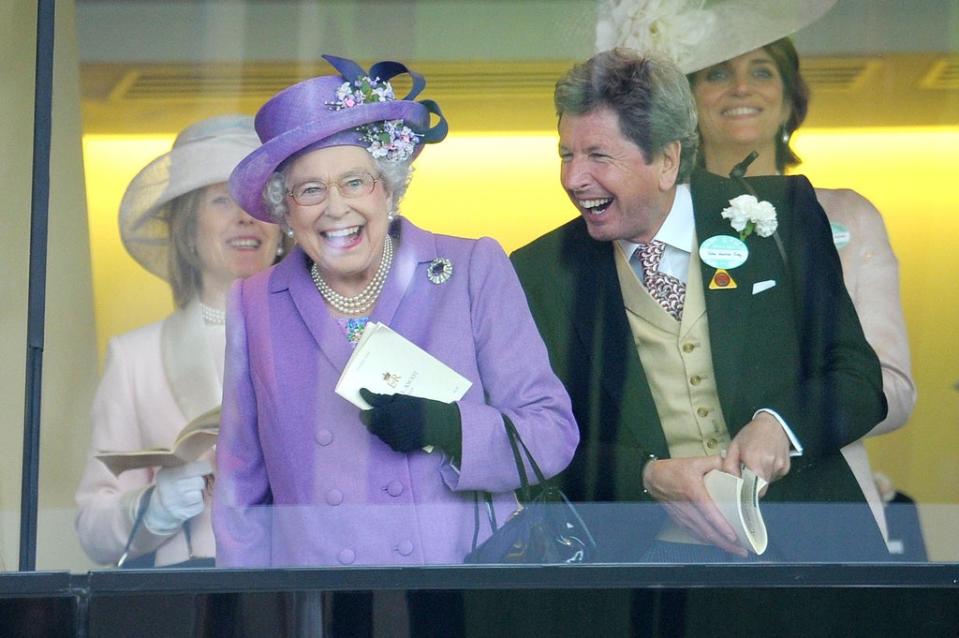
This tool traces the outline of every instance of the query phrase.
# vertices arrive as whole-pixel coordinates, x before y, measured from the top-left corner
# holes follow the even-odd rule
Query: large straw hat
[[[657,53],[669,57],[685,73],[691,73],[761,47],[793,33],[817,20],[835,4],[835,0],[599,0],[595,50],[602,51],[616,47],[627,47],[645,54]]]
[[[254,130],[252,116],[226,115],[205,119],[186,128],[176,138],[171,151],[155,159],[136,175],[127,188],[120,205],[119,222],[121,239],[129,254],[148,271],[168,280],[169,225],[168,221],[169,203],[176,198],[200,188],[227,181],[232,171],[239,161],[260,145]]]
[[[385,145],[397,140],[393,132],[408,126],[408,132],[415,134],[396,159],[415,157],[426,143],[440,142],[447,134],[447,125],[437,104],[430,100],[413,101],[425,86],[425,80],[399,62],[385,61],[373,65],[368,72],[351,60],[328,55],[323,55],[339,74],[308,79],[281,91],[264,104],[256,115],[255,126],[263,145],[254,151],[237,166],[230,179],[231,192],[238,203],[249,213],[262,221],[275,222],[264,207],[262,191],[270,177],[285,160],[308,147],[313,149],[341,145],[361,146],[372,150],[369,125],[376,125],[377,136],[384,136]],[[388,80],[400,74],[409,74],[414,82],[409,94],[401,99],[395,98]],[[378,147],[388,159],[394,159],[393,152]],[[439,122],[430,128],[431,113],[438,116]]]

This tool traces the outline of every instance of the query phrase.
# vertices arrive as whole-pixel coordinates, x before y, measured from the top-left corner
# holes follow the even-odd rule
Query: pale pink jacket
[[[193,302],[165,319],[111,339],[108,348],[105,370],[92,406],[92,437],[89,458],[76,493],[77,510],[76,527],[80,542],[91,559],[102,564],[115,564],[121,555],[132,527],[137,506],[144,490],[153,483],[153,469],[129,470],[116,477],[93,455],[97,450],[135,450],[151,447],[169,447],[182,427],[190,420],[221,403],[222,386],[215,357],[223,358],[222,346],[212,346],[197,303]],[[153,534],[141,527],[130,551],[130,558],[156,550],[156,566],[184,561],[190,557],[182,528],[170,537]],[[214,546],[209,508],[189,522],[194,557],[213,557]]]
[[[883,388],[888,404],[888,416],[870,432],[869,436],[887,433],[902,427],[908,419],[915,404],[917,391],[912,377],[909,345],[900,297],[898,262],[891,248],[887,232],[880,213],[869,201],[855,191],[847,189],[817,189],[817,196],[832,225],[843,270],[844,280],[860,319],[866,339],[876,352],[882,366]],[[883,533],[887,538],[887,528],[881,502],[863,442],[858,441],[845,447],[842,451],[864,492]],[[843,246],[843,231],[848,232],[848,243]]]

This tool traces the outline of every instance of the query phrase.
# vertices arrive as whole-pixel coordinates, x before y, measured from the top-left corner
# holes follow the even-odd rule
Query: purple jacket
[[[462,421],[462,460],[458,470],[441,451],[397,453],[365,429],[357,408],[334,393],[334,387],[352,351],[341,328],[329,314],[309,275],[307,257],[298,247],[280,265],[234,285],[229,298],[223,410],[217,453],[214,522],[218,566],[459,564],[470,549],[474,530],[474,490],[493,491],[497,520],[501,525],[517,507],[511,490],[520,484],[500,413],[508,415],[548,477],[566,468],[580,438],[566,391],[550,368],[547,352],[531,317],[523,291],[503,250],[492,239],[469,240],[431,234],[402,219],[392,270],[370,320],[385,323],[471,380],[473,385],[459,404]],[[449,258],[454,273],[444,284],[433,284],[427,277],[427,266],[436,257]],[[480,542],[489,535],[488,518],[481,507]]]

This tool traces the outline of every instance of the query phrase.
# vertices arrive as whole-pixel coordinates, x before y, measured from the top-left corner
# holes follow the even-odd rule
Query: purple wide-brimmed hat
[[[276,94],[261,107],[255,116],[255,129],[263,144],[239,163],[230,176],[230,190],[235,200],[251,215],[263,221],[275,223],[263,201],[263,190],[271,176],[284,161],[303,150],[345,145],[365,147],[376,158],[400,161],[415,158],[426,143],[435,143],[445,138],[449,127],[437,104],[431,100],[413,100],[425,87],[425,79],[399,62],[385,61],[374,64],[368,72],[351,60],[328,55],[323,56],[340,75],[321,76],[297,83]],[[405,73],[412,77],[412,88],[402,100],[395,97],[389,79]],[[432,114],[438,115],[438,123],[429,127]]]

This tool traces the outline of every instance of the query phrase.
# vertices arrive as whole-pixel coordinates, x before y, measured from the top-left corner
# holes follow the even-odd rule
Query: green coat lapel
[[[749,397],[751,376],[767,372],[750,368],[750,344],[755,340],[776,337],[767,334],[770,326],[777,323],[769,320],[769,313],[791,313],[791,306],[762,304],[766,300],[753,294],[753,286],[759,282],[774,281],[781,291],[787,284],[783,261],[773,237],[763,238],[754,233],[745,240],[749,253],[745,263],[729,272],[736,283],[737,288],[711,290],[709,286],[716,271],[714,267],[701,262],[701,271],[717,387],[726,422],[732,435],[752,417]],[[729,200],[744,193],[738,183],[698,170],[693,175],[691,186],[697,234],[700,243],[713,236],[722,235],[739,236],[727,219],[722,218],[721,211],[729,205]],[[770,200],[779,212],[786,206],[782,197],[773,197],[766,193],[760,197]]]
[[[623,430],[629,431],[642,448],[661,457],[668,457],[668,449],[656,408],[628,323],[614,260],[615,246],[609,242],[598,242],[589,237],[584,223],[579,220],[581,237],[575,237],[568,243],[576,266],[570,271],[578,274],[579,279],[574,284],[575,295],[571,301],[574,317],[573,324],[585,352],[593,354],[592,360],[578,362],[598,377],[607,396],[597,398],[617,407],[619,438],[622,442]],[[594,411],[602,412],[602,406],[593,406]]]

